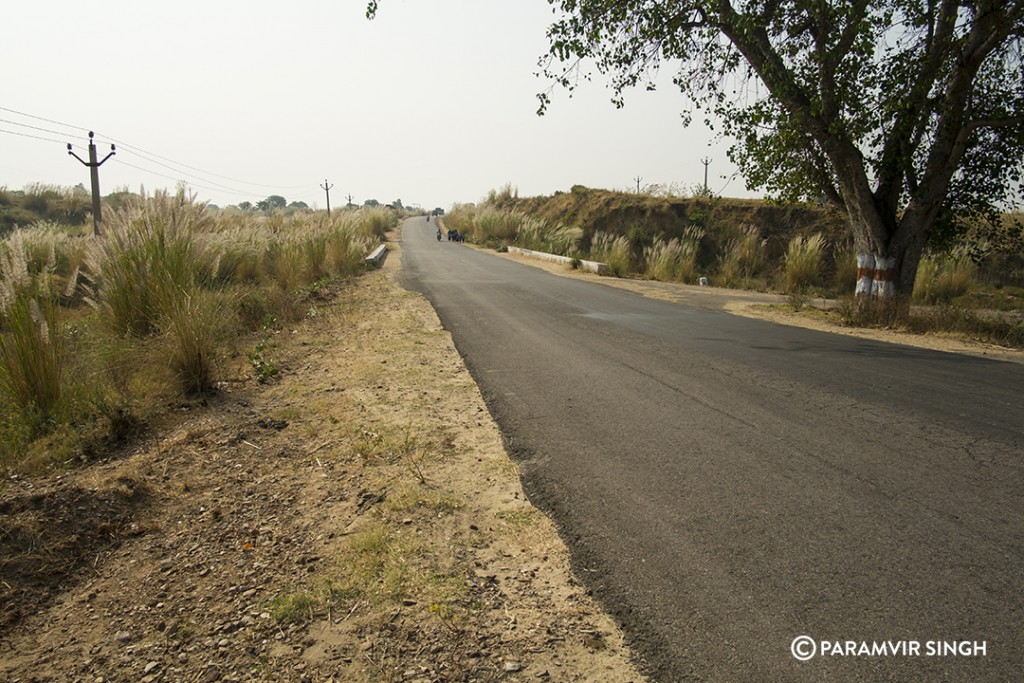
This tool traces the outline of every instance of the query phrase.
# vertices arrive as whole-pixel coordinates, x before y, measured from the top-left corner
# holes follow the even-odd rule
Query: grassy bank
[[[323,213],[261,214],[222,211],[214,213],[188,195],[159,193],[151,197],[130,196],[105,216],[103,237],[93,237],[81,229],[47,221],[14,230],[0,244],[0,466],[5,470],[40,467],[83,460],[132,432],[170,396],[200,396],[214,390],[240,358],[248,358],[253,372],[272,377],[272,362],[267,359],[265,339],[281,326],[316,313],[316,291],[324,282],[361,273],[365,254],[398,220],[388,209]],[[264,343],[251,341],[254,335],[263,335]]]

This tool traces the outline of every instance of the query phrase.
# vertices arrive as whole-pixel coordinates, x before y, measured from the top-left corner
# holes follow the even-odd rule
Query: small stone
[[[514,661],[509,660],[504,662],[503,668],[504,672],[509,673],[513,673],[521,671],[523,667],[520,662]]]
[[[144,670],[144,674],[148,674],[159,666],[159,662],[155,661],[150,661],[145,665]]]
[[[132,641],[132,634],[128,631],[118,631],[115,635],[115,640],[122,643],[126,643]]]

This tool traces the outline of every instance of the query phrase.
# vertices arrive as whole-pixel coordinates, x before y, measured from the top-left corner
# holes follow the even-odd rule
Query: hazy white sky
[[[686,103],[667,79],[658,92],[629,92],[624,110],[616,110],[599,75],[572,98],[555,89],[549,114],[538,118],[536,93],[548,85],[534,74],[547,45],[545,31],[554,15],[546,0],[384,0],[376,21],[364,19],[365,0],[296,0],[286,3],[263,0],[180,0],[168,4],[133,0],[7,2],[0,62],[5,65],[0,103],[0,185],[17,190],[32,182],[89,186],[88,170],[66,154],[66,142],[75,143],[84,159],[88,130],[96,130],[100,155],[116,140],[119,153],[100,168],[101,190],[172,187],[184,179],[204,198],[222,206],[274,194],[324,207],[323,180],[332,183],[331,204],[338,207],[350,193],[358,204],[369,198],[431,207],[476,200],[509,182],[524,195],[547,194],[579,184],[616,190],[651,182],[692,187],[703,182],[702,158],[711,157],[709,187],[727,196],[751,196],[725,157],[725,149],[697,122],[684,129],[679,115]]]

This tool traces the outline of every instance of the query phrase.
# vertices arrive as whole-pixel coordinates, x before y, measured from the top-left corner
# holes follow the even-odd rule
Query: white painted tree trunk
[[[889,257],[864,253],[857,255],[857,282],[855,292],[856,297],[868,296],[885,299],[891,298],[896,295],[896,280],[897,274],[896,267],[897,261],[895,257]]]

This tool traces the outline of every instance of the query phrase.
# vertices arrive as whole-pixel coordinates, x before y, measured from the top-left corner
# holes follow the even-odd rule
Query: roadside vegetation
[[[754,200],[722,199],[697,192],[685,195],[613,192],[576,186],[569,192],[546,197],[520,198],[515,188],[508,186],[490,193],[481,203],[456,205],[443,219],[446,225],[466,235],[470,241],[489,248],[515,246],[606,263],[613,276],[697,284],[705,277],[710,285],[786,294],[790,309],[826,316],[843,325],[897,327],[917,332],[944,332],[1003,346],[1024,347],[1024,214],[1002,215],[997,223],[979,219],[961,234],[941,234],[928,246],[918,271],[910,316],[897,315],[894,306],[854,305],[852,296],[856,282],[856,256],[844,217],[832,208],[813,205],[776,205]],[[821,306],[816,314],[810,305],[817,299],[837,302]]]
[[[361,273],[365,255],[398,221],[397,213],[384,207],[324,213],[308,211],[268,212],[214,211],[183,192],[119,196],[104,213],[104,236],[92,237],[79,191],[36,188],[19,196],[21,207],[28,203],[48,218],[8,229],[0,245],[0,471],[32,470],[82,461],[134,432],[174,396],[189,400],[211,393],[248,357],[251,368],[243,368],[264,382],[278,374],[272,359],[272,337],[282,326],[316,314],[316,292],[328,282]],[[11,194],[0,190],[0,204],[13,205]]]

